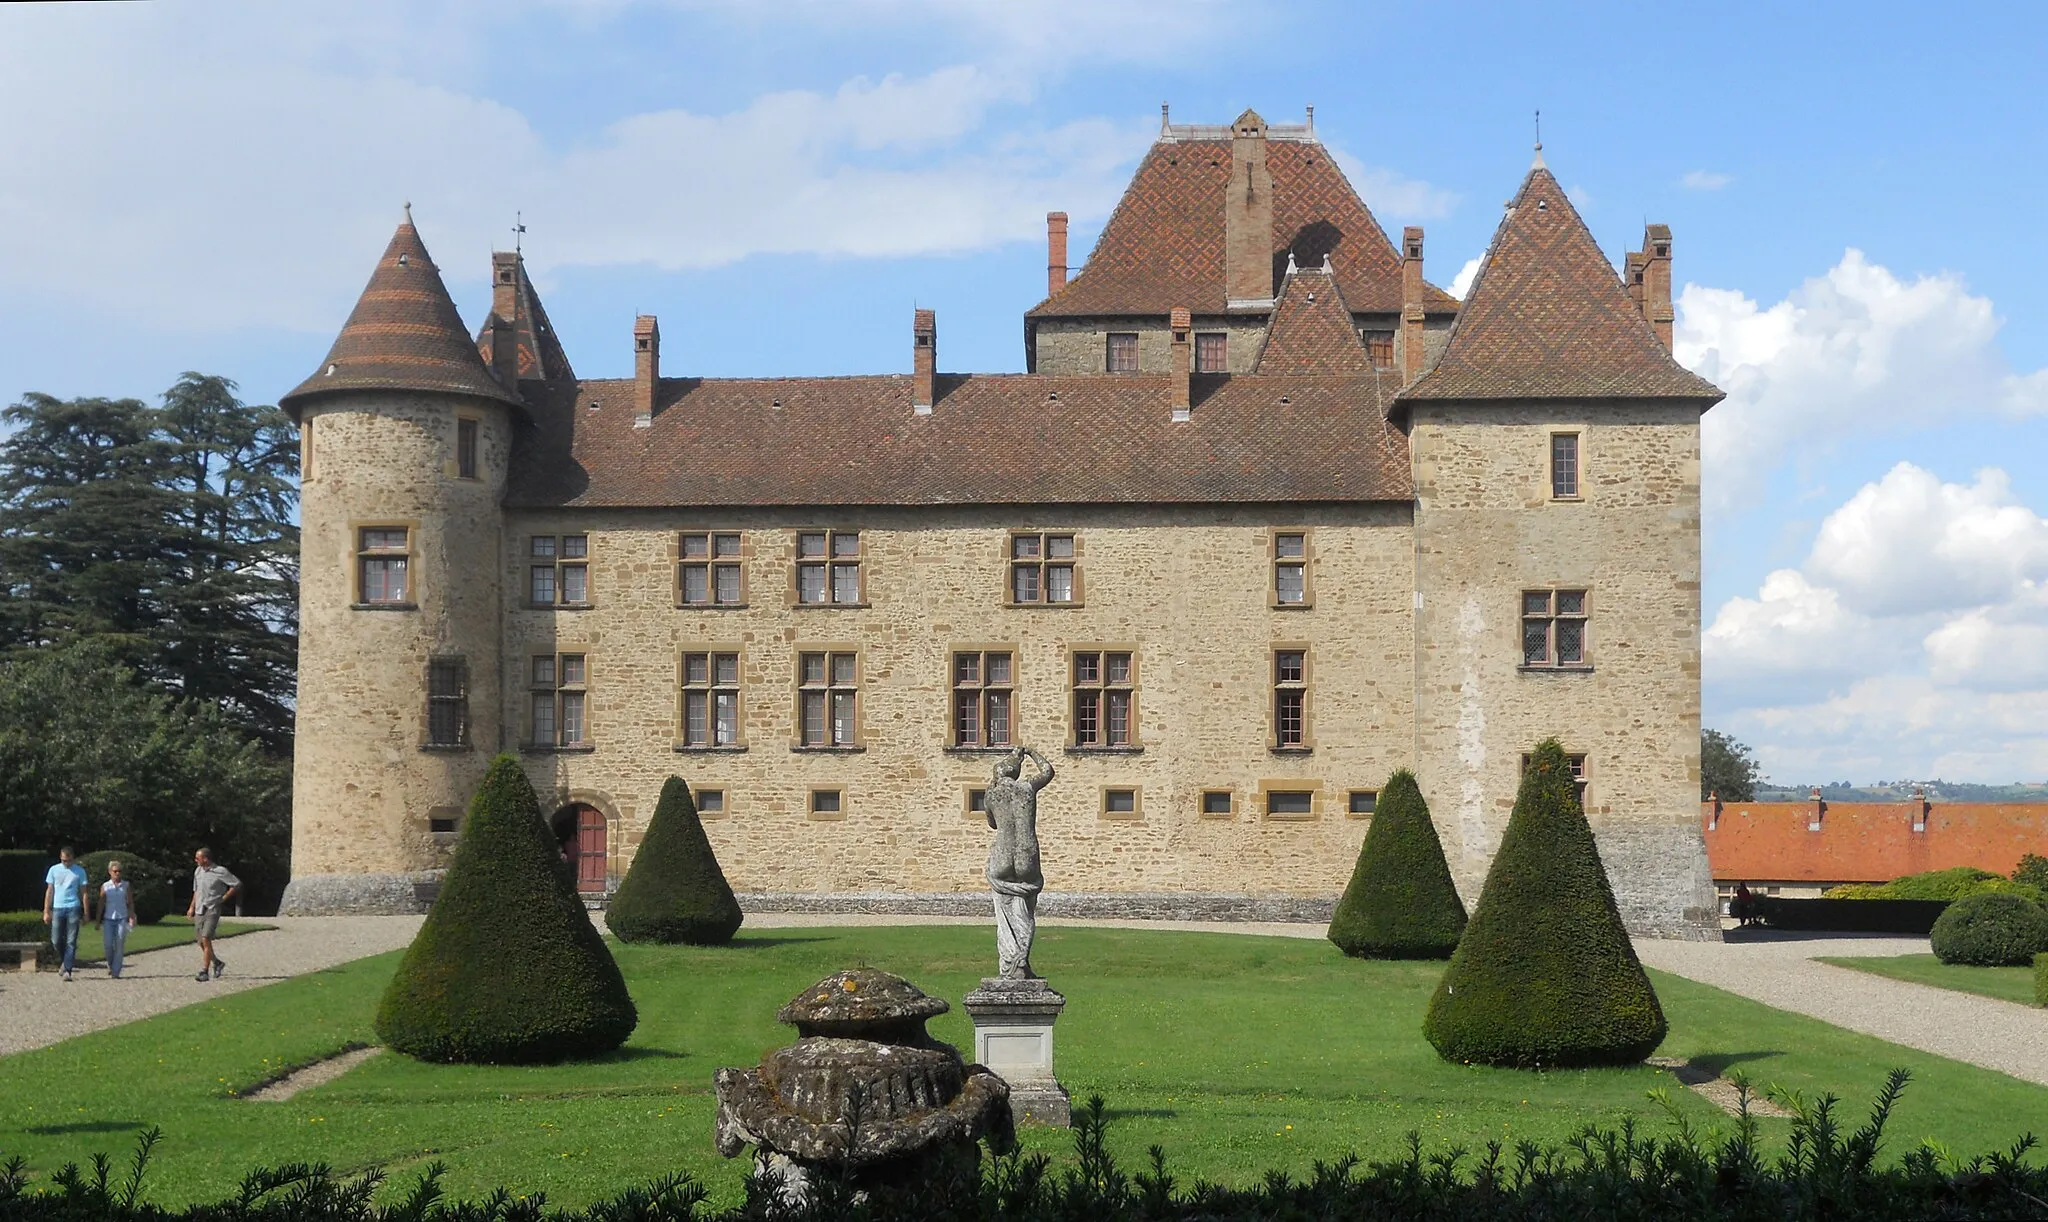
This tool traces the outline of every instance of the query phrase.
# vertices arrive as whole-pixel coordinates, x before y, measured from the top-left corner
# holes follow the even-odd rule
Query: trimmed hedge
[[[1521,1068],[1615,1065],[1639,1062],[1660,1044],[1668,1027],[1658,999],[1625,931],[1589,825],[1579,803],[1568,759],[1556,738],[1537,745],[1524,773],[1513,811],[1474,913],[1429,1004],[1423,1032],[1445,1060]]]
[[[2035,955],[2033,960],[2034,974],[2035,1005],[2048,1008],[2048,950]]]
[[[1760,896],[1755,898],[1757,919],[1774,928],[1787,930],[1897,933],[1926,936],[1951,902],[1946,900],[1884,899],[1791,899]]]
[[[108,879],[107,863],[112,860],[121,860],[124,876],[130,882],[130,897],[137,924],[156,924],[169,914],[172,903],[170,872],[136,854],[117,850],[102,850],[77,859],[87,872],[96,917],[100,910],[101,897],[99,889]]]
[[[40,911],[48,868],[58,860],[55,854],[33,849],[0,850],[0,911],[34,909]]]
[[[744,921],[736,896],[720,868],[686,782],[672,775],[666,782],[649,825],[627,873],[610,900],[605,917],[610,930],[623,941],[711,945],[729,942]]]
[[[32,910],[0,912],[0,942],[49,942],[50,928],[43,922],[40,907]]]
[[[2012,879],[1975,867],[1956,867],[1906,876],[1883,884],[1847,884],[1831,888],[1824,892],[1824,898],[1837,899],[1954,900],[1977,894],[2002,893],[2017,894],[2038,903],[2048,901],[2048,895],[2031,882]]]
[[[1451,956],[1467,924],[1467,914],[1455,886],[1427,805],[1410,770],[1394,771],[1381,791],[1350,882],[1335,908],[1326,936],[1348,956],[1383,959],[1439,959]]]
[[[514,756],[501,755],[493,762],[472,803],[438,898],[388,986],[375,1017],[378,1036],[388,1046],[425,1061],[486,1063],[552,1062],[606,1052],[622,1044],[637,1024],[637,1013],[621,973],[560,864],[558,848],[545,825],[533,790]]]
[[[1943,963],[1988,966],[2026,966],[2038,952],[2048,951],[2048,908],[2019,896],[2006,894],[1986,894],[1968,897],[1951,904],[1930,931],[1932,951]]]

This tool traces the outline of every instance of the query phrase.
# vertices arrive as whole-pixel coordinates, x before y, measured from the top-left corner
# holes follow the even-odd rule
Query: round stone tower
[[[302,429],[300,642],[293,797],[293,876],[281,909],[287,913],[419,911],[432,892],[430,871],[445,864],[470,795],[500,742],[502,499],[520,399],[491,374],[466,330],[407,212],[330,352],[313,375],[279,401]]]

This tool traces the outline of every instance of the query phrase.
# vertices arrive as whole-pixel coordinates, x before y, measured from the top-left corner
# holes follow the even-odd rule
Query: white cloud
[[[2048,577],[2048,522],[2014,499],[2006,473],[1993,467],[1979,472],[1971,485],[1949,484],[1910,463],[1900,462],[1878,482],[1863,487],[1822,523],[1806,567],[1810,574],[1838,591],[1859,611],[1880,616],[1984,606],[2003,602],[2032,580]]]
[[[1904,280],[1850,248],[1836,266],[1767,308],[1736,291],[1687,284],[1678,301],[1675,352],[1680,362],[1725,388],[1729,397],[1707,414],[1703,429],[1704,490],[1711,513],[1752,499],[1787,456],[1800,460],[1825,452],[1837,438],[1928,427],[1963,413],[2048,411],[2048,371],[2017,375],[1997,346],[1998,319],[1988,299],[1970,294],[1959,277],[1947,273]]]
[[[1482,257],[1474,257],[1465,262],[1447,290],[1453,296],[1462,300],[1468,293],[1477,275],[1482,262]]]
[[[1694,170],[1685,174],[1680,181],[1686,189],[1702,191],[1716,191],[1724,188],[1733,183],[1734,179],[1730,174],[1700,170]]]
[[[1595,200],[1594,194],[1590,190],[1579,184],[1574,184],[1566,189],[1566,195],[1580,212],[1587,212],[1593,208]]]
[[[1450,214],[1461,198],[1457,193],[1404,175],[1386,167],[1367,165],[1338,146],[1327,146],[1334,160],[1382,224],[1436,219]]]

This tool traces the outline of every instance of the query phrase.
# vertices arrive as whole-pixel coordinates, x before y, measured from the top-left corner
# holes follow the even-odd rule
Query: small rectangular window
[[[1350,790],[1347,796],[1347,813],[1353,817],[1361,817],[1373,814],[1376,808],[1377,791],[1368,789]]]
[[[796,603],[807,605],[859,605],[863,600],[861,535],[856,531],[807,531],[796,534]]]
[[[1120,748],[1132,746],[1136,721],[1134,679],[1134,656],[1131,652],[1090,650],[1073,653],[1072,682],[1073,712],[1072,745],[1084,748]]]
[[[1526,590],[1522,594],[1522,666],[1533,668],[1584,668],[1588,666],[1588,591],[1581,589]]]
[[[968,651],[953,654],[953,746],[962,747],[1004,748],[1011,745],[1014,703],[1014,655],[1008,651]]]
[[[857,657],[853,652],[818,652],[799,653],[798,716],[799,746],[807,748],[849,748],[857,745]]]
[[[1234,793],[1229,790],[1207,790],[1202,792],[1200,800],[1200,814],[1203,819],[1227,819],[1234,815]]]
[[[700,788],[694,791],[695,804],[700,817],[709,818],[720,818],[726,814],[727,807],[725,790],[721,788]]]
[[[1367,350],[1370,363],[1374,369],[1390,369],[1394,367],[1394,331],[1382,329],[1361,329],[1360,337]]]
[[[457,819],[450,817],[430,817],[428,821],[430,834],[439,835],[447,835],[456,833],[458,829]]]
[[[460,417],[457,422],[457,473],[459,478],[478,479],[478,461],[479,421]]]
[[[428,745],[442,747],[457,747],[467,745],[467,675],[465,658],[430,658],[428,672]]]
[[[1276,606],[1299,607],[1308,605],[1308,557],[1306,532],[1274,532],[1272,545],[1273,565],[1272,601]]]
[[[970,819],[980,819],[987,811],[986,800],[987,792],[985,788],[972,787],[965,790],[963,797],[963,814]]]
[[[588,569],[588,536],[580,535],[532,536],[529,545],[529,605],[538,608],[557,606],[583,606],[589,603]]]
[[[1228,332],[1198,332],[1195,337],[1195,373],[1228,373]]]
[[[739,654],[735,651],[686,652],[683,656],[682,746],[698,749],[738,747],[740,742]]]
[[[1552,496],[1559,499],[1577,498],[1580,494],[1580,439],[1577,433],[1560,433],[1551,435],[1551,474]]]
[[[1136,333],[1120,332],[1107,333],[1106,342],[1105,369],[1111,373],[1138,373],[1138,337]]]
[[[404,527],[365,527],[358,531],[358,582],[360,603],[376,605],[407,605],[410,601],[409,572],[409,529]]]
[[[1280,749],[1298,749],[1307,746],[1307,682],[1306,651],[1299,649],[1282,649],[1273,652],[1273,672],[1274,746]]]
[[[1070,605],[1076,603],[1079,586],[1076,536],[1070,533],[1030,533],[1010,535],[1009,578],[1009,595],[1011,603],[1023,605]]]
[[[1103,793],[1102,815],[1107,818],[1135,818],[1139,812],[1138,791],[1131,788],[1104,788]]]
[[[1268,818],[1289,819],[1299,819],[1313,816],[1313,790],[1269,790],[1266,795],[1266,814]]]
[[[835,788],[824,788],[810,790],[809,811],[811,818],[818,820],[836,820],[844,817],[844,799],[842,790]]]

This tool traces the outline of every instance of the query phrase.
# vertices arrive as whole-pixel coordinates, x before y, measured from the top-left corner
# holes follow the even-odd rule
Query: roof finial
[[[523,224],[523,212],[515,211],[515,225],[513,229],[515,236],[515,254],[522,253],[523,235],[527,228]]]
[[[1547,168],[1542,154],[1543,146],[1541,138],[1540,117],[1540,107],[1535,112],[1535,135],[1534,156],[1531,168]]]
[[[403,203],[404,219],[405,225],[410,225],[414,222],[410,210],[411,208],[410,201],[408,200]]]
[[[1307,133],[1310,138],[1314,138],[1314,105],[1309,103],[1306,107],[1306,123]]]
[[[1161,135],[1164,136],[1168,134],[1169,128],[1169,104],[1162,100],[1161,109]]]

